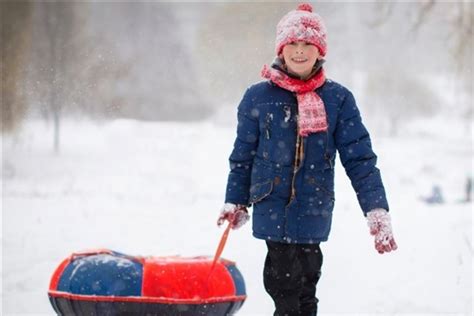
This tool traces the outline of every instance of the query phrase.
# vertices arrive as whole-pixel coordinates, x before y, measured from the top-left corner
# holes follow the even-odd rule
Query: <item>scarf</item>
[[[283,89],[296,93],[298,108],[298,119],[297,119],[299,135],[305,137],[312,133],[327,131],[328,125],[323,101],[314,90],[322,86],[325,81],[325,73],[323,68],[319,68],[315,74],[308,80],[301,80],[291,76],[281,69],[280,65],[274,63],[270,69],[267,65],[264,65],[261,73],[262,77],[268,79]]]

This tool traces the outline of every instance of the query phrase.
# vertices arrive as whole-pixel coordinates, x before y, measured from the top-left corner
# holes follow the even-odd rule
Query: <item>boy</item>
[[[283,17],[277,25],[276,48],[276,58],[271,67],[263,66],[262,75],[267,79],[248,88],[238,108],[238,120],[237,135],[230,158],[230,169],[224,205],[217,224],[229,221],[234,229],[239,228],[250,219],[246,208],[253,204],[253,236],[266,240],[268,251],[264,266],[264,285],[275,304],[275,315],[317,315],[316,285],[321,274],[322,256],[319,244],[327,240],[330,232],[334,198],[334,162],[337,150],[343,165],[355,191],[360,205],[367,219],[371,234],[375,236],[375,247],[379,253],[389,252],[397,248],[392,232],[386,197],[379,170],[376,166],[376,156],[371,147],[370,137],[362,121],[352,93],[340,84],[326,79],[323,64],[327,49],[325,28],[320,16],[314,13],[310,4],[303,4]]]

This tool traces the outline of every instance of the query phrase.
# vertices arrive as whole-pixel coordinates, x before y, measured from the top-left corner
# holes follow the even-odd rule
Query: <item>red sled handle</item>
[[[226,244],[227,239],[231,228],[231,224],[229,221],[229,223],[223,234],[221,238],[215,254],[208,277],[208,280],[214,269],[216,264],[222,253]]]

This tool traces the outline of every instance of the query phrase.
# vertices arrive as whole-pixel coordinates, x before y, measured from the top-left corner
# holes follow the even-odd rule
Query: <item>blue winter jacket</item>
[[[253,85],[248,88],[238,108],[238,120],[237,135],[230,158],[230,170],[226,192],[226,202],[236,204],[253,205],[253,234],[256,238],[289,243],[315,243],[327,240],[330,232],[332,215],[335,200],[334,195],[334,164],[337,150],[343,165],[355,191],[364,214],[375,208],[389,209],[379,170],[375,167],[377,158],[372,149],[369,135],[363,124],[352,93],[341,85],[328,79],[322,86],[315,90],[324,102],[329,127],[327,132],[315,133],[303,138],[304,154],[299,168],[294,172],[297,132],[297,102],[295,94],[279,87],[270,81],[263,81]],[[291,195],[293,185],[295,195]]]

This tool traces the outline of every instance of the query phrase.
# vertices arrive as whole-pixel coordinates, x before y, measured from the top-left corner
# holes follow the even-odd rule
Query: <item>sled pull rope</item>
[[[231,228],[231,224],[230,221],[227,227],[223,233],[216,251],[211,267],[207,280],[208,281],[215,267],[215,266],[223,251],[229,234]]]

